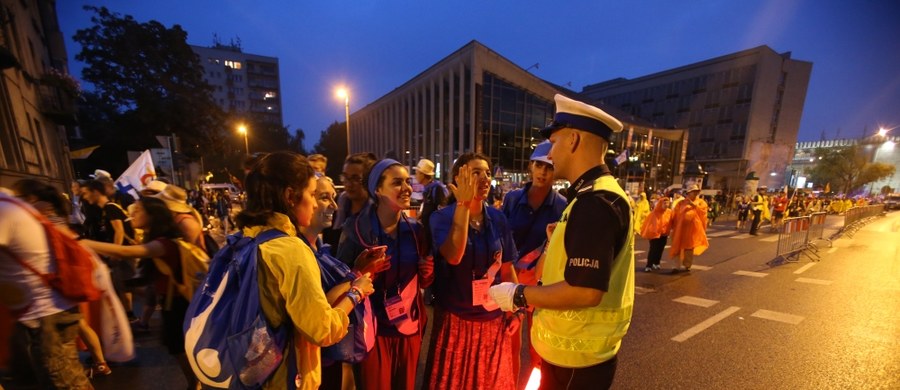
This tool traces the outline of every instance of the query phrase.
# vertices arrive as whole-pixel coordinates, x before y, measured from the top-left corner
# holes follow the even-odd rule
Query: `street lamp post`
[[[247,125],[242,124],[238,126],[238,132],[242,134],[244,139],[245,147],[245,151],[248,156],[250,155],[249,151],[248,136],[248,130],[246,126]]]
[[[349,108],[349,95],[348,91],[344,88],[339,88],[336,93],[339,98],[343,98],[345,103],[345,125],[347,142],[347,156],[349,156],[351,152],[350,143],[350,128],[349,121],[350,123]]]

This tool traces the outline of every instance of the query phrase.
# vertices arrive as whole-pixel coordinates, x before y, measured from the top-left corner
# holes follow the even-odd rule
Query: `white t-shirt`
[[[0,250],[0,303],[7,305],[11,310],[20,310],[27,307],[25,313],[19,318],[20,322],[45,317],[73,307],[77,304],[65,298],[45,284],[39,276],[24,267],[4,252]],[[49,249],[43,227],[29,212],[20,206],[4,201],[0,201],[0,244],[40,272],[44,273],[55,272],[55,266],[51,265]],[[0,194],[0,199],[8,196]]]

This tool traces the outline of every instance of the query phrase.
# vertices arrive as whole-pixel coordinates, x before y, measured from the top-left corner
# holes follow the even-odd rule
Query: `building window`
[[[275,91],[266,91],[264,95],[264,98],[267,99],[272,99],[277,97],[277,95]]]
[[[237,61],[229,60],[225,60],[224,63],[225,66],[236,70],[240,70],[242,66],[241,62]]]

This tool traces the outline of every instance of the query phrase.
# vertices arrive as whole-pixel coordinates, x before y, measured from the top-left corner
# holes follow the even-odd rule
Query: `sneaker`
[[[659,270],[661,267],[657,264],[653,264],[652,267],[655,270]]]
[[[110,375],[112,371],[108,365],[109,364],[103,363],[94,363],[89,367],[85,369],[86,376],[90,379],[94,379],[95,376],[106,376]]]
[[[644,272],[651,272],[652,268],[650,267],[645,267],[644,270]]]

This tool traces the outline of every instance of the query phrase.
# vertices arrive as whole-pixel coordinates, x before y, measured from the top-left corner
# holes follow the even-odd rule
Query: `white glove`
[[[513,311],[516,309],[513,303],[514,294],[518,284],[508,282],[504,282],[497,285],[491,286],[489,289],[489,294],[491,297],[497,304],[502,311],[508,312]]]

